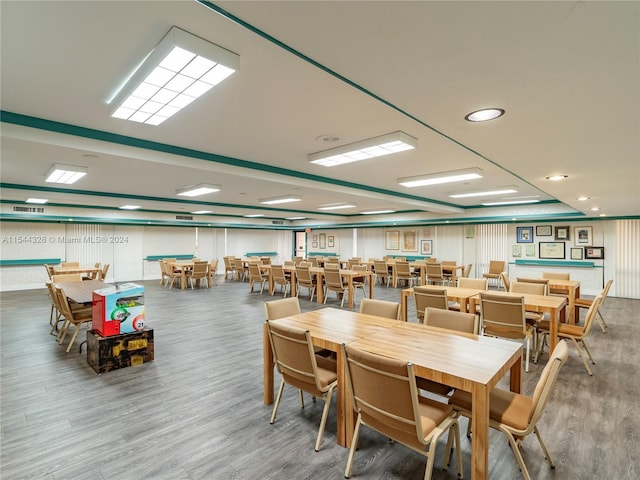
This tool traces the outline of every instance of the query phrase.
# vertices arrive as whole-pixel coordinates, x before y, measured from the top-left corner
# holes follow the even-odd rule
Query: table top
[[[80,266],[76,267],[53,267],[54,274],[62,274],[81,273],[85,273],[98,272],[102,270],[101,268],[93,266]]]
[[[84,280],[86,281],[72,282],[58,282],[53,285],[60,286],[63,290],[68,298],[77,303],[91,303],[93,298],[93,291],[99,289],[108,287],[113,285],[97,280]]]
[[[558,296],[542,295],[523,293],[496,291],[486,291],[493,295],[498,295],[514,297],[524,297],[525,307],[536,307],[545,308],[560,309],[566,305],[567,301],[566,297]],[[478,296],[478,302],[479,300],[479,294]]]
[[[486,290],[481,289],[467,288],[463,287],[443,286],[421,286],[420,289],[446,290],[447,297],[452,298],[470,298]],[[412,295],[414,291],[412,288],[402,290],[408,293],[406,294]]]

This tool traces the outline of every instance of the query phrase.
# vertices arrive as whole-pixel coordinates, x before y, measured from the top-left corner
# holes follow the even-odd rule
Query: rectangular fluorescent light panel
[[[393,213],[395,212],[395,210],[387,209],[383,210],[378,210],[364,211],[358,212],[364,215],[380,214]]]
[[[483,172],[478,168],[471,168],[460,170],[436,173],[418,176],[400,178],[396,181],[399,184],[409,188],[447,183],[464,181],[481,178],[483,177]]]
[[[153,125],[160,124],[239,69],[239,56],[231,52],[176,27],[171,29],[121,88],[110,103],[116,107],[112,117]]]
[[[88,173],[88,167],[66,165],[58,164],[54,164],[45,175],[45,182],[52,183],[73,184]]]
[[[417,143],[416,139],[402,132],[398,131],[392,133],[364,140],[350,144],[311,154],[308,156],[309,162],[328,167],[359,161],[400,152],[416,148]]]
[[[538,203],[541,201],[539,200],[510,200],[512,201],[490,202],[485,202],[481,204],[484,206],[491,206],[508,205],[527,204]]]
[[[182,196],[191,197],[199,196],[211,193],[220,191],[220,186],[216,185],[206,184],[198,184],[176,190],[176,195]]]
[[[512,193],[516,193],[518,189],[512,188],[504,188],[500,189],[487,191],[462,193],[460,194],[454,194],[448,196],[451,198],[463,198],[483,196],[498,195]]]
[[[28,198],[26,201],[26,203],[35,204],[46,204],[48,201],[48,199],[34,198]]]
[[[286,220],[291,220],[289,221],[297,220],[301,220],[306,219],[306,217],[300,216],[298,217],[286,217]]]
[[[284,196],[264,199],[261,199],[259,202],[263,204],[271,205],[278,204],[295,202],[303,200],[300,196],[293,195]]]
[[[247,218],[253,218],[262,217],[265,215],[263,214],[249,214],[245,215],[242,215]]]
[[[318,207],[318,210],[333,210],[351,208],[355,208],[356,206],[357,205],[342,203],[338,203],[336,204],[331,204],[323,205]]]
[[[198,210],[200,211],[196,211],[190,212],[193,214],[208,214],[213,213],[213,211],[205,210]]]
[[[134,210],[142,208],[140,207],[142,206],[134,205],[124,205],[118,208],[125,210]]]

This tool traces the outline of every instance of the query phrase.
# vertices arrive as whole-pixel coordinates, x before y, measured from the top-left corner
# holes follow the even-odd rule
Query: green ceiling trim
[[[0,110],[0,121],[7,123],[85,138],[123,145],[207,161],[292,177],[364,191],[452,207],[463,208],[457,205],[441,201],[341,180],[250,161],[163,143],[132,137],[50,120]]]

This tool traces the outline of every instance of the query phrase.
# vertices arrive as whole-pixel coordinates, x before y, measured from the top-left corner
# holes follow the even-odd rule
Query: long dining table
[[[64,274],[72,274],[77,273],[91,275],[98,275],[102,270],[101,268],[93,266],[80,266],[76,267],[53,267],[53,273],[57,275]]]
[[[491,390],[506,373],[510,371],[510,389],[515,392],[521,392],[522,349],[520,344],[498,339],[467,334],[455,334],[441,329],[332,308],[326,308],[271,321],[308,330],[314,345],[337,353],[338,388],[337,393],[337,443],[348,448],[353,440],[355,417],[349,392],[345,384],[345,365],[341,350],[341,344],[351,344],[371,352],[412,362],[418,376],[459,388],[472,394],[472,426],[474,434],[472,445],[472,480],[488,479],[489,397]],[[264,378],[264,404],[272,404],[274,396],[274,361],[265,322],[263,334]]]
[[[98,280],[84,280],[86,281],[70,282],[56,282],[54,285],[61,287],[68,299],[80,304],[88,304],[92,303],[93,297],[93,291],[111,286],[111,285]]]

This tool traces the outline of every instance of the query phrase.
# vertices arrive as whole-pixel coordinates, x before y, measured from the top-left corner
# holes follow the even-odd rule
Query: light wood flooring
[[[146,322],[155,331],[155,362],[98,375],[86,363],[86,350],[73,349],[68,355],[49,333],[49,300],[45,289],[1,293],[1,358],[0,373],[1,455],[0,477],[4,480],[161,480],[342,479],[348,451],[335,443],[335,402],[332,406],[321,451],[312,451],[323,404],[308,401],[301,411],[294,389],[286,388],[275,425],[269,425],[270,407],[262,403],[262,345],[263,301],[282,297],[248,292],[248,283],[222,280],[215,287],[192,290],[163,289],[156,280],[141,282],[145,287]],[[605,335],[595,325],[588,340],[596,363],[593,378],[587,374],[573,347],[539,426],[557,466],[550,470],[533,434],[523,442],[524,458],[533,479],[578,480],[637,480],[640,476],[640,300],[609,298],[603,310],[610,327]],[[352,479],[423,479],[425,467],[424,457],[365,428],[353,467]],[[522,479],[506,439],[498,432],[490,432],[490,478],[495,479]],[[523,393],[531,394],[546,359],[546,355],[524,377]],[[437,449],[434,479],[455,479],[457,471],[442,472],[443,441]],[[401,290],[377,285],[374,297],[399,302]],[[465,478],[470,478],[470,440],[462,436]],[[320,307],[300,296],[303,311]],[[334,293],[330,293],[328,304],[337,306]],[[416,312],[410,303],[409,315],[412,322]],[[463,433],[467,422],[461,419]]]

